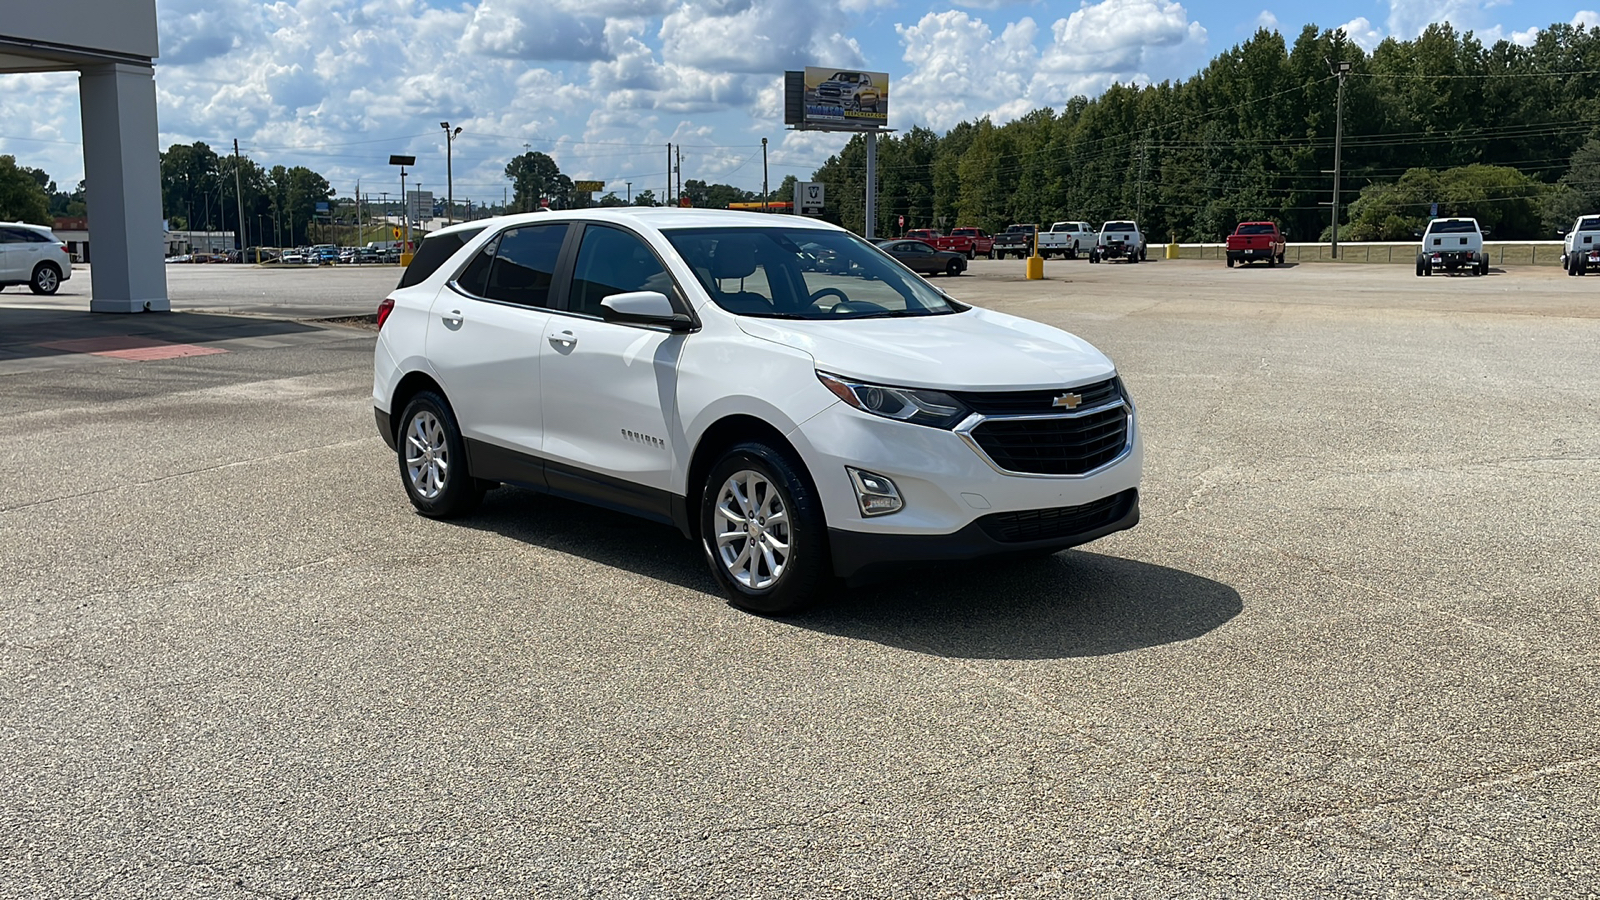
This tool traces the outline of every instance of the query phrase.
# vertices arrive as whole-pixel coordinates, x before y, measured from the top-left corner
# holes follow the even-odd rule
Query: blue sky
[[[845,143],[842,135],[786,132],[781,122],[781,71],[809,64],[884,70],[891,75],[890,127],[921,125],[940,131],[985,114],[1000,122],[1083,93],[1092,97],[1114,83],[1183,79],[1263,25],[1293,38],[1305,23],[1344,29],[1369,48],[1385,36],[1413,37],[1431,22],[1444,21],[1485,38],[1527,42],[1552,22],[1600,23],[1599,0],[1560,4],[1527,0],[1033,0],[469,0],[157,0],[162,52],[156,71],[162,147],[201,139],[220,150],[238,138],[245,153],[266,166],[305,164],[327,175],[340,195],[399,191],[389,153],[414,153],[422,186],[444,196],[444,119],[464,129],[454,148],[456,197],[488,201],[502,197],[504,163],[525,148],[550,153],[569,176],[602,180],[618,192],[664,189],[666,142],[683,146],[683,177],[760,189],[762,137],[768,138],[771,183],[790,173],[803,178]],[[0,75],[0,152],[46,170],[65,187],[82,174],[75,75]]]

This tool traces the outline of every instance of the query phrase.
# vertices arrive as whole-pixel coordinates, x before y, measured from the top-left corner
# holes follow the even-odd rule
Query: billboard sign
[[[408,193],[406,205],[409,218],[414,221],[419,221],[433,216],[434,197],[432,191],[424,191],[414,190]]]
[[[806,67],[803,73],[800,109],[793,109],[794,104],[786,104],[786,121],[801,128],[856,130],[883,128],[887,126],[889,93],[889,79],[887,73],[838,68]],[[799,112],[799,121],[793,121],[795,112]]]
[[[795,195],[798,211],[803,215],[822,215],[825,203],[825,184],[818,182],[800,182],[795,185]]]
[[[596,180],[582,180],[574,182],[574,190],[580,193],[595,193],[603,190],[605,186],[605,182]]]

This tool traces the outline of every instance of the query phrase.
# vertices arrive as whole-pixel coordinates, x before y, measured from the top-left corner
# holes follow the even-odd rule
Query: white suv
[[[736,604],[763,613],[792,612],[815,600],[834,577],[858,584],[900,567],[999,554],[1049,553],[1136,525],[1142,454],[1133,406],[1110,359],[1082,340],[1052,327],[959,303],[864,240],[829,223],[757,214],[663,208],[531,214],[462,224],[429,235],[380,312],[373,395],[378,429],[397,454],[402,483],[417,510],[443,518],[469,513],[486,490],[502,482],[574,498],[674,525],[701,544],[716,579]],[[817,251],[837,261],[823,272],[805,262]]]
[[[11,285],[27,285],[35,294],[52,295],[58,290],[61,282],[71,277],[71,257],[64,243],[58,240],[48,227],[23,223],[0,223],[0,288]]]

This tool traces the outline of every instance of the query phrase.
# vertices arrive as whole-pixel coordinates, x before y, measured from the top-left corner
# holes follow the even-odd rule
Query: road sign
[[[1436,202],[1431,204],[1430,213],[1430,218],[1437,218],[1439,213],[1439,204]]]
[[[598,192],[604,189],[605,182],[596,180],[574,181],[574,188],[577,192],[584,193],[591,193]]]
[[[820,182],[801,182],[796,184],[796,197],[800,213],[804,215],[822,215],[825,203],[825,184]]]
[[[905,219],[904,215],[898,215],[898,226],[901,231],[904,231],[905,227]]]

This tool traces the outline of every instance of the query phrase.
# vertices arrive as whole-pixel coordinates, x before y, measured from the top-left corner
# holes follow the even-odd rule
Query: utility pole
[[[672,173],[673,145],[669,141],[666,146],[667,152],[667,181],[662,200],[664,205],[670,205],[670,201],[672,196]]]
[[[681,144],[676,147],[677,159],[676,169],[677,179],[677,191],[676,195],[677,201],[676,205],[681,207],[683,195],[681,164]]]
[[[770,212],[769,201],[768,170],[767,150],[768,142],[767,138],[763,137],[761,142],[762,146],[763,164],[763,181],[762,204],[763,212]]]
[[[1332,202],[1332,234],[1331,257],[1337,259],[1339,255],[1338,240],[1340,217],[1340,201],[1342,146],[1342,110],[1345,81],[1352,67],[1349,61],[1341,61],[1331,65],[1338,80],[1336,108],[1336,128],[1333,195]]]
[[[631,206],[631,181],[627,181],[629,182],[625,182],[626,188],[626,203]]]
[[[868,130],[865,134],[866,166],[866,183],[864,238],[869,241],[875,240],[875,219],[877,210],[876,183],[877,153],[876,140],[877,132]]]
[[[240,260],[243,261],[243,252],[245,245],[245,225],[240,170],[240,156],[237,138],[233,142],[235,167],[235,180],[239,227],[239,232],[236,236],[239,242],[239,249],[241,253]]]
[[[457,127],[452,130],[448,121],[439,123],[445,132],[447,143],[447,224],[453,224],[453,139],[462,132],[462,127]]]
[[[1148,129],[1140,145],[1140,170],[1136,193],[1136,219],[1143,221],[1142,211],[1143,191],[1147,169]]]

